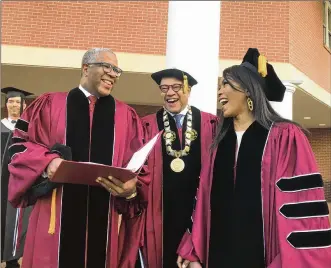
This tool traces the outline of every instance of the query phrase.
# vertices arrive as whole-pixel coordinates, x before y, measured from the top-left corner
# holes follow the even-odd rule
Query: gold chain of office
[[[170,125],[168,115],[168,113],[164,109],[163,116],[164,129],[163,138],[165,140],[166,150],[167,154],[176,158],[172,160],[170,165],[171,169],[175,172],[180,172],[185,169],[185,164],[181,157],[189,154],[191,146],[191,142],[196,139],[198,135],[196,130],[192,129],[193,124],[193,120],[191,107],[189,106],[188,108],[186,129],[185,134],[185,144],[184,149],[179,151],[172,149],[173,142],[176,138],[175,132],[170,129]]]

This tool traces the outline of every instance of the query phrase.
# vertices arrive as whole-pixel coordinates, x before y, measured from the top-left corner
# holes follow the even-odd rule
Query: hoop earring
[[[254,105],[253,106],[253,102],[248,96],[247,101],[248,107],[250,111],[253,111]]]

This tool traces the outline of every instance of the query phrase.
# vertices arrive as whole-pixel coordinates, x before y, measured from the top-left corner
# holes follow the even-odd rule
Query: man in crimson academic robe
[[[145,202],[144,193],[147,189],[146,177],[135,178],[123,183],[115,178],[98,178],[101,187],[69,184],[57,184],[49,180],[53,175],[63,159],[84,162],[91,162],[122,167],[128,162],[134,152],[142,146],[143,138],[143,129],[135,111],[125,104],[113,98],[110,94],[116,81],[121,74],[116,55],[109,49],[96,48],[87,51],[82,60],[82,73],[79,87],[73,89],[68,92],[48,93],[37,98],[26,110],[17,123],[13,138],[14,145],[10,148],[11,154],[9,192],[8,199],[15,207],[24,207],[35,204],[31,216],[26,241],[23,262],[25,268],[85,267],[92,268],[113,268],[118,267],[119,246],[118,231],[119,213],[125,213],[124,221],[140,214]]]
[[[152,74],[152,79],[158,84],[165,106],[155,114],[146,116],[143,120],[146,141],[150,140],[156,134],[162,130],[162,136],[149,156],[148,165],[152,177],[149,192],[144,241],[144,247],[142,251],[142,255],[145,267],[152,268],[176,268],[177,256],[176,252],[183,234],[192,227],[191,217],[195,204],[195,196],[198,190],[201,162],[209,152],[216,125],[216,116],[201,111],[195,107],[188,105],[191,88],[198,83],[191,75],[186,72],[176,69],[167,69]]]

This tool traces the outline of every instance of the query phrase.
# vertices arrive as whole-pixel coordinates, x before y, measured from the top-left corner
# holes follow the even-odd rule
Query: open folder
[[[160,136],[160,132],[142,147],[138,151],[134,153],[128,164],[125,168],[110,166],[96,163],[88,162],[79,162],[69,161],[63,160],[56,171],[54,175],[50,180],[54,182],[61,183],[81,184],[85,185],[96,186],[100,186],[100,184],[96,182],[97,177],[102,177],[107,178],[108,176],[112,176],[124,182],[133,178],[137,176],[145,162],[151,151],[154,147]]]

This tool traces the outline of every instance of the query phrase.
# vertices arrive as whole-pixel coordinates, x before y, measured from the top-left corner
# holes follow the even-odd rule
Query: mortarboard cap
[[[191,87],[197,84],[198,83],[191,75],[186,72],[182,71],[178,69],[166,69],[153,73],[151,76],[154,81],[159,85],[160,85],[162,79],[165,78],[175,78],[181,81],[183,81],[184,85],[184,91],[186,91],[186,87],[188,86]]]
[[[28,96],[33,95],[32,93],[16,88],[12,87],[4,87],[6,88],[2,88],[1,91],[2,93],[6,94],[6,102],[9,98],[16,97],[20,97],[24,99]]]
[[[281,102],[283,100],[286,88],[278,77],[272,65],[268,63],[266,57],[259,53],[258,49],[254,48],[249,48],[246,54],[243,59],[241,66],[243,66],[249,69],[254,72],[258,73],[262,77],[264,84],[264,89],[266,96],[269,101]]]

